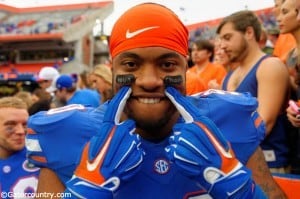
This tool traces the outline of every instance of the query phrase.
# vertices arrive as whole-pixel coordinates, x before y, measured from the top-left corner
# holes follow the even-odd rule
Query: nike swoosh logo
[[[150,26],[152,27],[148,27],[136,30],[137,31],[130,32],[128,29],[126,33],[126,38],[129,39],[135,37],[137,35],[149,30],[159,28],[159,26]]]
[[[106,153],[113,137],[114,132],[116,127],[114,127],[114,128],[110,133],[107,139],[100,152],[92,163],[90,163],[87,159],[87,170],[90,171],[90,172],[95,170],[99,164],[101,160],[103,160]]]

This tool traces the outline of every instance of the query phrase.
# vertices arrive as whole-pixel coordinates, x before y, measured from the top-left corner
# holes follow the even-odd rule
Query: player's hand
[[[122,180],[126,180],[133,176],[139,169],[139,167],[143,159],[143,152],[139,147],[140,143],[140,139],[138,135],[134,133],[135,129],[135,124],[133,120],[127,120],[121,123],[119,123],[121,115],[127,100],[131,93],[131,88],[126,86],[120,89],[120,90],[109,103],[103,119],[103,124],[99,127],[99,131],[84,148],[80,162],[75,172],[75,176],[67,184],[69,190],[74,194],[87,197],[89,196],[89,191],[83,191],[89,189],[98,190],[94,188],[102,188],[112,191],[116,190]],[[81,180],[87,182],[95,186],[88,185],[84,188],[82,188],[82,184],[88,184],[86,183],[77,183]],[[104,197],[100,194],[104,190],[99,189],[99,198]],[[94,194],[92,198],[97,198]]]
[[[176,124],[173,129],[174,133],[170,138],[170,145],[166,149],[168,158],[188,176],[197,180],[207,191],[214,198],[230,198],[234,197],[247,198],[246,196],[252,196],[252,186],[251,173],[236,159],[230,146],[213,122],[212,122],[207,118],[200,115],[196,107],[194,106],[183,96],[175,89],[171,87],[166,87],[166,94],[181,114],[185,122]]]

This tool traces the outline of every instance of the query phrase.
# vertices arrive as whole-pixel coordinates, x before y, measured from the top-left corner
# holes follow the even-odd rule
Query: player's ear
[[[186,61],[185,68],[185,73],[189,67],[188,62],[188,58]]]

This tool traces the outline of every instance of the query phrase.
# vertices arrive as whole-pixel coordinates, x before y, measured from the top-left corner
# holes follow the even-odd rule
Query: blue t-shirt
[[[87,106],[95,107],[95,108],[99,106],[100,104],[100,96],[97,92],[97,91],[92,90],[88,89],[83,89],[81,90],[77,90],[71,98],[67,101],[67,105],[74,104],[81,104]]]

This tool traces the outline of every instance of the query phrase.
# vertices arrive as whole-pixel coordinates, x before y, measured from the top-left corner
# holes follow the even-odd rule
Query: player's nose
[[[160,77],[160,74],[153,68],[155,67],[144,67],[144,69],[142,73],[139,73],[144,75],[136,76],[136,82],[135,82],[137,86],[140,86],[146,89],[150,89],[149,90],[162,86],[163,86],[164,82],[162,77]]]

